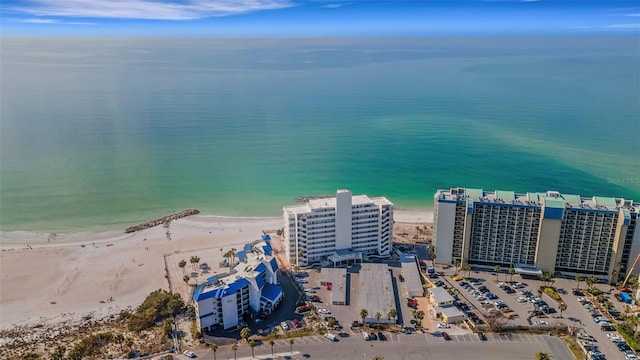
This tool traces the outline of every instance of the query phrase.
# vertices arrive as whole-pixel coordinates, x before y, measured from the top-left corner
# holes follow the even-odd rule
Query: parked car
[[[446,323],[442,322],[441,322],[437,324],[437,327],[440,328],[450,328],[450,325]]]
[[[194,358],[198,356],[193,352],[189,350],[186,350],[182,353],[186,356],[190,358]]]
[[[338,341],[338,338],[334,335],[330,333],[327,333],[323,336],[329,340],[334,342]]]
[[[445,332],[442,332],[442,337],[446,340],[448,341],[452,339],[451,338],[449,334]]]
[[[487,341],[487,337],[486,336],[483,332],[479,332],[478,335],[481,341]]]
[[[289,329],[289,328],[288,324],[284,321],[280,323],[281,326],[284,331],[290,330]]]
[[[378,332],[377,335],[379,340],[382,341],[386,341],[387,339],[385,335],[381,332]]]
[[[363,335],[364,340],[368,341],[371,340],[370,336],[368,332],[362,332],[362,337]]]

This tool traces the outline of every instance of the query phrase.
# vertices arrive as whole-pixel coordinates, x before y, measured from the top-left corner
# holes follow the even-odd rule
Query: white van
[[[328,333],[323,336],[331,341],[337,341],[337,340],[336,336],[330,333]]]
[[[366,332],[364,332],[362,333],[364,340],[368,340],[366,341],[370,340],[370,337],[368,333]]]

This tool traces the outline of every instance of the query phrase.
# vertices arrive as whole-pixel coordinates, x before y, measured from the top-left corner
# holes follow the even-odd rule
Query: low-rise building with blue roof
[[[196,308],[198,325],[200,329],[210,329],[220,327],[226,329],[238,326],[242,317],[248,314],[252,316],[263,315],[269,315],[278,305],[282,301],[284,293],[277,280],[278,265],[270,250],[265,252],[264,247],[270,244],[266,240],[257,240],[244,246],[242,251],[236,251],[236,256],[231,258],[236,263],[228,264],[229,258],[219,261],[221,271],[207,278],[207,282],[197,285],[193,297]]]

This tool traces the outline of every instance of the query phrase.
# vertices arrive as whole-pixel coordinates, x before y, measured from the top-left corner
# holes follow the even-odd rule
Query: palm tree
[[[275,342],[274,340],[270,340],[269,343],[270,347],[271,345],[271,351],[273,357],[274,354],[274,348]]]
[[[186,265],[186,261],[183,259],[179,262],[178,266],[182,269],[183,273],[184,276],[184,271],[185,271],[184,269]]]
[[[234,343],[231,347],[231,348],[234,352],[234,359],[238,360],[237,359],[237,353],[238,347],[238,343]]]
[[[191,256],[190,260],[191,266],[192,264],[192,269],[196,270],[195,269],[195,265],[197,261],[196,262],[197,257],[195,256]]]
[[[250,340],[248,344],[250,346],[252,354],[252,358],[255,357],[254,353],[254,349],[256,345],[256,342],[254,340]]]
[[[196,267],[199,268],[199,264],[201,259],[197,256],[195,256],[195,259]]]
[[[327,325],[331,328],[333,328],[336,324],[336,319],[332,317],[327,321]]]
[[[596,279],[594,276],[589,276],[585,281],[585,282],[587,286],[587,290],[589,290],[597,280]]]
[[[376,312],[376,314],[374,316],[376,319],[377,324],[379,324],[379,321],[382,316],[383,315],[379,312]]]
[[[384,360],[384,356],[378,355],[373,357],[372,356],[371,360]]]
[[[415,316],[418,321],[418,323],[420,326],[421,328],[421,323],[424,318],[425,314],[424,311],[420,310],[417,310]]]
[[[216,353],[218,349],[218,345],[214,343],[210,343],[212,344],[210,346],[213,351],[214,355],[214,360],[216,360]]]
[[[510,276],[510,282],[512,282],[513,275],[517,274],[516,273],[516,272],[515,268],[511,267],[510,269],[509,267],[508,273]]]
[[[498,277],[501,270],[501,269],[500,265],[496,265],[494,266],[494,270],[496,273],[496,281],[498,281]]]
[[[291,338],[290,340],[289,338],[290,349],[290,353],[294,352],[292,350],[293,345],[295,342],[293,338]]]
[[[190,279],[190,277],[188,275],[184,275],[183,279],[185,282],[185,283],[189,284],[188,283]]]
[[[559,304],[558,308],[560,311],[560,317],[562,317],[562,313],[567,309],[567,307],[566,303],[563,302]]]
[[[575,278],[574,278],[577,284],[576,285],[576,289],[579,290],[580,288],[580,282],[582,281],[582,277],[580,275],[576,275]]]
[[[459,260],[455,260],[453,265],[456,269],[455,274],[457,277],[459,270],[459,266],[460,268],[461,264]]]
[[[429,247],[429,253],[432,260],[432,266],[435,267],[435,263],[436,255],[435,246],[432,244],[430,244]]]
[[[422,233],[422,229],[418,226],[416,226],[417,236],[417,241],[420,241],[420,234]]]
[[[240,337],[246,341],[249,337],[251,333],[251,331],[249,327],[244,327],[240,332]]]
[[[535,360],[550,360],[551,358],[550,354],[548,352],[542,351],[538,351],[535,355]]]
[[[368,315],[368,311],[365,309],[361,309],[360,314],[361,319],[362,317],[362,324],[364,328],[365,320],[365,319]]]
[[[236,258],[237,252],[236,248],[231,248],[231,252],[232,260],[234,263]]]
[[[394,319],[394,323],[397,316],[397,310],[395,308],[391,308],[388,313],[388,315],[389,317]]]
[[[466,265],[464,269],[466,272],[467,270],[467,277],[470,277],[470,272],[472,269],[473,268],[469,265]]]

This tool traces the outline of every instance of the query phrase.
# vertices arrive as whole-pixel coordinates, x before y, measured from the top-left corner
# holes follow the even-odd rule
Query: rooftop
[[[346,303],[346,279],[347,273],[345,268],[322,268],[321,272],[324,276],[325,281],[332,283],[331,294],[333,303]]]
[[[200,299],[208,297],[219,297],[235,291],[236,284],[243,284],[242,280],[246,278],[254,278],[256,274],[269,268],[274,272],[277,268],[277,263],[271,255],[269,240],[257,240],[248,243],[241,249],[236,249],[236,258],[222,257],[233,248],[223,248],[218,252],[213,252],[213,258],[201,259],[201,262],[206,262],[209,266],[210,275],[208,277],[206,283],[198,285],[194,294],[194,299]],[[235,261],[234,266],[227,266],[231,261]],[[258,286],[263,285],[261,277]]]
[[[451,302],[455,301],[454,300],[454,299],[444,288],[440,287],[433,287],[428,290],[431,295],[436,303]]]
[[[308,200],[308,202],[304,204],[300,204],[285,206],[284,209],[288,214],[295,214],[306,213],[321,210],[332,210],[336,208],[336,197],[332,197],[330,198],[319,198]],[[386,205],[390,206],[394,204],[384,197],[376,197],[370,198],[366,195],[352,195],[352,206],[360,206],[364,205],[377,206]]]
[[[466,200],[470,200],[477,203],[486,203],[509,204],[527,206],[542,206],[543,199],[547,207],[558,207],[587,209],[609,211],[617,211],[621,208],[628,209],[633,212],[640,212],[640,203],[634,203],[634,201],[621,198],[603,197],[598,196],[586,197],[570,194],[563,194],[557,191],[518,193],[511,191],[486,191],[481,189],[461,188],[453,188],[449,189],[441,189],[437,191],[436,198],[440,200],[461,201]]]
[[[409,294],[414,294],[418,293],[423,294],[424,290],[416,261],[415,256],[411,255],[407,255],[403,254],[401,260],[402,272],[405,279],[407,289]]]
[[[360,308],[368,310],[368,316],[364,321],[375,321],[375,315],[378,311],[382,316],[379,322],[387,322],[386,315],[391,308],[395,308],[395,304],[394,293],[391,278],[387,264],[367,264],[362,265],[359,275],[360,287]]]

